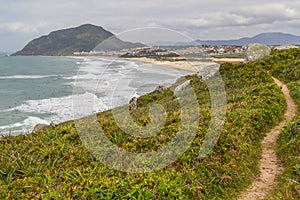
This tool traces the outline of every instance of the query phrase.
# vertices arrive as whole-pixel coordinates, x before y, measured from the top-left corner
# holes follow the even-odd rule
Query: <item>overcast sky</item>
[[[195,39],[231,39],[255,35],[264,32],[282,32],[300,35],[300,0],[249,0],[245,1],[231,0],[209,0],[205,1],[199,0],[153,0],[149,1],[135,0],[109,0],[105,1],[101,0],[53,0],[49,1],[37,0],[0,0],[0,51],[14,51],[22,48],[26,43],[38,36],[47,34],[54,30],[77,26],[86,23],[90,23],[101,26],[110,31],[116,34],[130,29],[146,27],[161,27],[175,30]]]

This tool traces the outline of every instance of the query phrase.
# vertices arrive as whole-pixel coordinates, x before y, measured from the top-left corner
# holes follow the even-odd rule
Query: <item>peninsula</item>
[[[81,52],[90,52],[95,48],[101,43],[105,42],[106,50],[110,50],[117,51],[123,49],[143,47],[144,45],[140,43],[135,43],[127,42],[123,41],[118,38],[112,33],[104,29],[100,26],[96,26],[91,24],[85,24],[78,27],[65,29],[52,32],[48,35],[42,36],[29,42],[22,50],[11,55],[14,56],[18,55],[27,56],[37,55],[50,56],[70,56],[77,52],[77,54]]]

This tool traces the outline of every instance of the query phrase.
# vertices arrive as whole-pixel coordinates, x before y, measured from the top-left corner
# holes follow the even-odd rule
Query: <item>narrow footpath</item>
[[[276,84],[281,88],[286,100],[287,105],[287,109],[285,113],[285,119],[278,125],[271,130],[263,140],[261,144],[262,146],[262,157],[259,164],[260,174],[254,181],[250,187],[242,193],[238,200],[251,200],[264,199],[270,193],[277,182],[278,175],[282,172],[279,161],[276,155],[276,142],[278,135],[282,132],[284,128],[292,119],[297,114],[297,109],[296,105],[290,95],[287,86],[285,85],[277,79],[273,78]]]

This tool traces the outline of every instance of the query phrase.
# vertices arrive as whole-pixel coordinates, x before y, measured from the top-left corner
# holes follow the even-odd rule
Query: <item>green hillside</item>
[[[89,52],[95,48],[99,44],[105,41],[105,47],[109,47],[111,48],[99,49],[100,50],[120,50],[124,48],[132,48],[144,46],[144,45],[139,43],[135,43],[125,42],[119,39],[110,32],[102,28],[102,27],[89,24],[85,24],[78,27],[55,31],[49,34],[33,40],[26,45],[22,50],[17,52],[12,55],[33,55],[56,56],[64,56],[73,55],[74,52]]]
[[[17,199],[31,198],[56,199],[233,199],[250,184],[252,179],[258,172],[258,163],[261,153],[260,142],[268,131],[283,119],[283,114],[286,108],[285,99],[279,87],[272,81],[271,74],[288,83],[299,81],[299,66],[290,71],[286,65],[299,63],[300,50],[291,50],[287,51],[274,52],[271,56],[261,61],[238,65],[228,64],[223,64],[220,69],[227,93],[227,113],[224,128],[216,145],[208,156],[200,160],[197,158],[209,124],[211,113],[209,102],[209,95],[206,84],[201,82],[195,75],[184,77],[191,80],[191,84],[198,97],[200,120],[197,135],[189,149],[174,163],[158,171],[141,174],[128,174],[110,169],[93,157],[83,145],[78,135],[73,121],[60,124],[57,128],[35,133],[15,137],[5,136],[0,141],[0,198]],[[167,109],[167,118],[165,126],[158,134],[151,138],[135,138],[126,134],[116,125],[111,110],[97,115],[98,121],[105,131],[107,137],[116,145],[131,152],[140,152],[155,151],[160,147],[169,143],[178,131],[180,123],[180,111],[178,102],[170,90],[160,94],[154,92],[139,98],[137,110],[130,111],[136,122],[144,125],[149,122],[148,109],[153,103],[164,105]],[[290,133],[290,129],[287,129],[288,138],[282,136],[278,143],[283,147],[279,154],[284,155],[288,153],[297,154],[297,137],[298,131]],[[289,162],[294,162],[294,156],[291,160],[282,158],[287,163],[288,177],[294,177],[294,173],[290,176]],[[299,169],[292,164],[292,172],[297,174]],[[290,140],[291,146],[283,145],[286,140]],[[182,77],[172,88],[184,81]],[[294,97],[297,97],[297,92],[293,92]],[[298,91],[296,86],[292,91]]]

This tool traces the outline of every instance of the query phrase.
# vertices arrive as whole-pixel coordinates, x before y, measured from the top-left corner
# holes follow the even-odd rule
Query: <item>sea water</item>
[[[165,67],[150,64],[133,62],[134,61],[115,60],[107,58],[87,57],[66,57],[18,56],[14,57],[0,56],[0,133],[14,135],[31,132],[36,124],[41,124],[58,123],[76,118],[73,105],[74,99],[94,99],[95,108],[94,111],[99,112],[121,105],[127,104],[130,98],[143,95],[151,91],[160,84],[167,83],[172,83],[179,77],[188,73]]]

